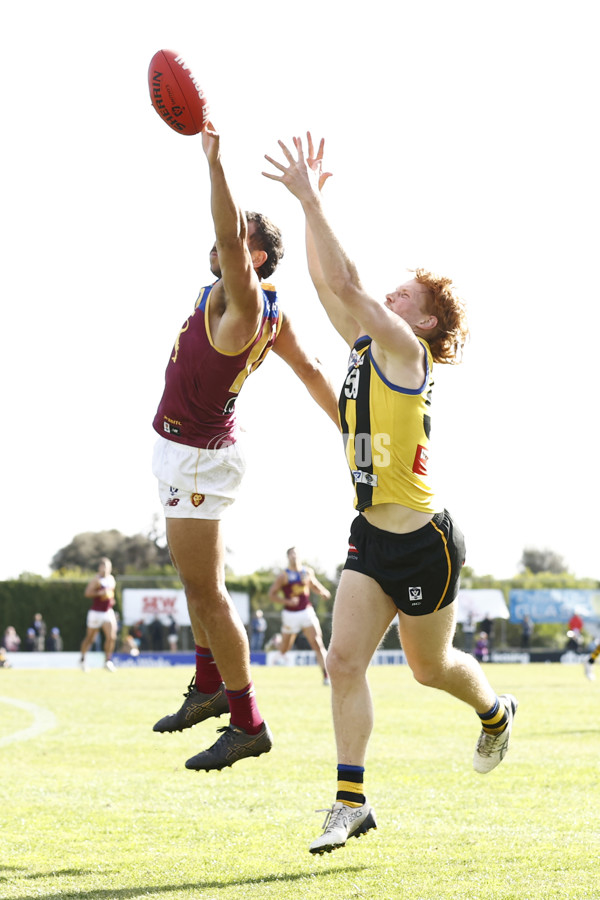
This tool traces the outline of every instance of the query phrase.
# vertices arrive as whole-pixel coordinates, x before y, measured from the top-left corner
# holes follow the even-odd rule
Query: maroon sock
[[[231,715],[231,724],[240,727],[250,734],[257,734],[262,727],[263,723],[256,701],[253,683],[251,681],[248,686],[238,691],[225,691],[229,703]]]
[[[196,645],[196,679],[195,683],[196,689],[199,693],[214,694],[218,689],[223,680],[209,648],[204,648]]]

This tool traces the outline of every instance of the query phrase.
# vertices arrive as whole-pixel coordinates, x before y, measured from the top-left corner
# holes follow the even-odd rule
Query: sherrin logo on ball
[[[185,61],[179,54],[170,50],[159,50],[154,55],[150,63],[148,74],[148,81],[151,101],[155,110],[171,129],[181,134],[192,135],[197,134],[204,130],[209,120],[209,108],[204,92]]]

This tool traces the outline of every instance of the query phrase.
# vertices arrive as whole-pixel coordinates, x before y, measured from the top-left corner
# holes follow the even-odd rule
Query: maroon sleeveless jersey
[[[180,330],[165,372],[165,388],[153,424],[154,429],[163,437],[179,443],[199,448],[219,448],[235,442],[235,402],[246,377],[260,365],[273,345],[282,323],[274,286],[265,283],[261,285],[263,296],[263,313],[256,334],[240,353],[230,354],[218,350],[212,342],[208,317],[212,285],[202,288],[193,312]]]
[[[308,582],[308,573],[305,567],[298,571],[296,570],[286,569],[288,581],[282,589],[287,602],[284,604],[284,608],[290,611],[297,612],[307,608],[312,605],[310,601],[310,588]],[[291,603],[292,598],[298,602]]]

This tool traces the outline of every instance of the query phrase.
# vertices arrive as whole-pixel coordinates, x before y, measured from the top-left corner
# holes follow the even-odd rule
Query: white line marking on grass
[[[57,724],[57,720],[54,714],[49,710],[28,702],[6,697],[0,696],[0,702],[11,704],[33,715],[34,721],[30,727],[0,738],[0,747],[16,741],[28,740],[38,736],[45,731],[54,728]]]

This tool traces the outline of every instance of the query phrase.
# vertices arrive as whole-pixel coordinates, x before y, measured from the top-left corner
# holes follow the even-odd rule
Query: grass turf
[[[307,846],[320,832],[325,814],[313,811],[332,804],[335,788],[335,755],[328,696],[317,668],[253,668],[260,708],[274,733],[276,745],[269,755],[241,762],[219,774],[185,771],[184,760],[213,742],[216,727],[227,723],[226,716],[177,735],[153,734],[152,723],[178,707],[191,672],[183,668],[126,670],[107,672],[0,670],[0,697],[33,703],[55,714],[57,727],[25,740],[6,742],[10,735],[33,724],[31,712],[0,701],[0,896],[7,899],[118,900],[153,897],[163,900],[225,900],[254,898],[350,900],[354,898],[406,898],[412,900],[554,900],[591,900],[597,898],[599,737],[598,707],[600,686],[586,681],[580,666],[543,665],[490,665],[485,668],[496,690],[514,692],[520,702],[509,753],[500,767],[485,777],[473,772],[471,759],[479,730],[474,712],[451,697],[415,684],[407,667],[373,667],[370,672],[376,719],[366,767],[366,790],[380,827],[332,854],[313,858]]]

